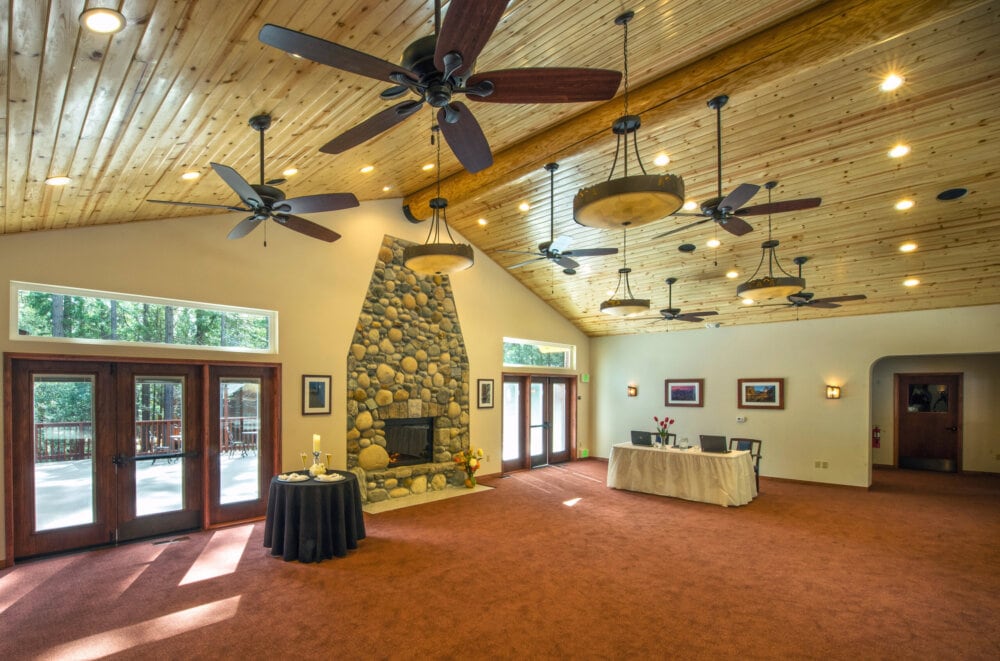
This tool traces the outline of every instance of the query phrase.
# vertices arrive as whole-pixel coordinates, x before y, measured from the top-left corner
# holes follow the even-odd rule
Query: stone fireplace
[[[387,235],[382,242],[356,328],[347,361],[348,402],[347,467],[358,475],[364,501],[375,502],[463,485],[464,474],[457,470],[452,456],[469,446],[469,370],[467,354],[448,276],[419,276],[402,265],[402,251],[410,243]]]

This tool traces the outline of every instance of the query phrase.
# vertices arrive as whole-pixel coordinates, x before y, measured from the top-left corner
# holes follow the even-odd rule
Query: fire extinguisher
[[[874,426],[872,430],[872,448],[880,448],[880,442],[881,432],[879,426]]]

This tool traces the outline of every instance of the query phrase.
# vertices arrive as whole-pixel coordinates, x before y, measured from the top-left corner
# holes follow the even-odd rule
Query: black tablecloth
[[[326,558],[347,556],[347,549],[356,549],[358,541],[366,536],[359,486],[355,475],[345,471],[331,471],[343,475],[346,479],[334,482],[320,482],[311,479],[303,482],[284,482],[272,477],[268,500],[263,545],[270,548],[272,555],[281,556],[287,561],[296,559],[302,562],[318,562]]]

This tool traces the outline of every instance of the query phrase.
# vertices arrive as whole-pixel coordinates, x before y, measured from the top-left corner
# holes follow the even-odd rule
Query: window
[[[505,367],[543,367],[563,369],[575,369],[575,346],[557,343],[536,341],[512,338],[504,338],[504,344],[503,363]]]
[[[145,345],[206,348],[218,350],[254,353],[277,353],[277,312],[227,306],[12,281],[11,286],[11,318],[10,338],[65,342],[96,343],[114,345]]]

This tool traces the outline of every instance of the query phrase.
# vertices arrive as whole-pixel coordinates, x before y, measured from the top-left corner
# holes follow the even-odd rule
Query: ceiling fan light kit
[[[642,164],[637,144],[637,132],[642,122],[638,115],[630,115],[628,111],[628,23],[634,16],[634,12],[628,11],[616,18],[615,23],[624,27],[624,115],[613,122],[612,131],[617,137],[615,156],[608,180],[595,185],[580,189],[574,199],[574,219],[581,225],[603,229],[615,228],[628,225],[639,226],[661,219],[676,212],[684,203],[685,189],[682,177],[671,174],[647,174]],[[628,158],[630,138],[633,152],[642,174],[628,176]],[[624,177],[613,179],[619,154],[623,152]]]

